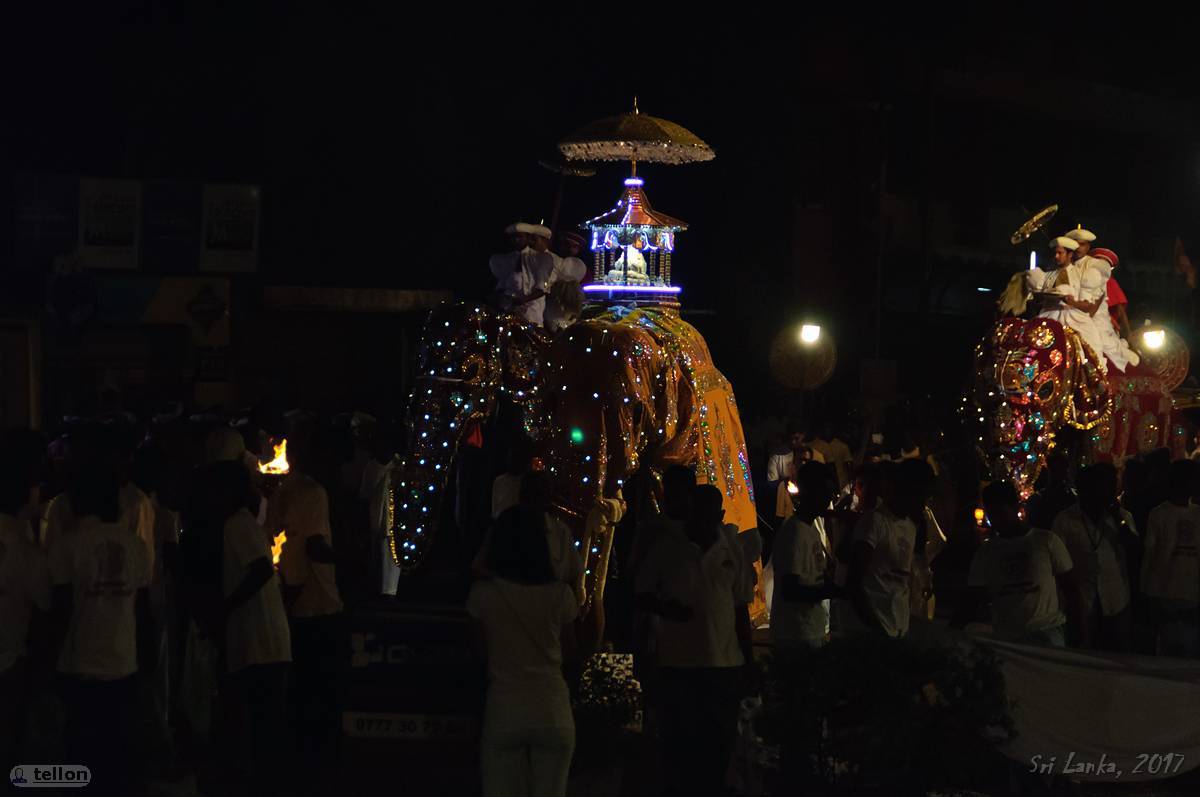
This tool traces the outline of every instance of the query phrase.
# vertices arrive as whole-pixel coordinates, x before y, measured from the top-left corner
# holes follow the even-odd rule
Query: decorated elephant
[[[1010,478],[1024,498],[1029,495],[1050,451],[1066,428],[1082,432],[1082,455],[1086,461],[1119,461],[1128,456],[1163,446],[1178,447],[1182,442],[1182,429],[1173,423],[1170,391],[1152,357],[1140,367],[1129,366],[1124,373],[1110,367],[1107,375],[1099,368],[1098,356],[1073,330],[1047,318],[1022,319],[1010,316],[999,321],[988,336],[976,348],[973,394],[964,400],[971,419],[978,427],[978,441],[995,478]]]
[[[581,320],[553,336],[511,315],[480,305],[451,304],[432,312],[417,357],[417,381],[409,404],[412,444],[390,478],[389,525],[392,554],[403,573],[416,570],[429,550],[442,520],[443,494],[457,454],[505,397],[518,406],[543,466],[555,476],[555,509],[573,528],[586,570],[577,590],[585,610],[592,600],[602,599],[613,533],[611,508],[626,481],[642,468],[656,474],[673,463],[696,466],[698,480],[716,485],[725,494],[726,520],[744,530],[757,527],[751,476],[741,424],[731,385],[713,364],[704,338],[669,305],[592,307]]]

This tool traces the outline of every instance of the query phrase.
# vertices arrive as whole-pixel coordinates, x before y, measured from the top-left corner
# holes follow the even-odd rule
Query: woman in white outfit
[[[1096,315],[1106,290],[1107,275],[1091,266],[1092,258],[1072,263],[1072,253],[1079,247],[1077,242],[1065,237],[1058,237],[1050,242],[1057,268],[1048,272],[1033,266],[1027,273],[1027,284],[1030,289],[1041,294],[1054,294],[1056,298],[1044,298],[1045,307],[1037,316],[1055,320],[1073,329],[1094,352],[1101,370],[1107,372],[1103,354],[1104,344]]]
[[[564,652],[569,660],[576,657],[573,623],[579,612],[573,588],[554,577],[543,513],[518,506],[501,513],[493,530],[488,565],[495,578],[474,583],[465,607],[481,632],[488,663],[488,686],[482,738],[483,797],[563,797],[576,739],[568,688],[563,673]]]

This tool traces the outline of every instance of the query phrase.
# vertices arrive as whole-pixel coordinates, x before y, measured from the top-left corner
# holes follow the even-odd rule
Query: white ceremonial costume
[[[539,326],[543,324],[546,302],[545,296],[541,296],[514,307],[514,303],[538,290],[547,291],[554,278],[556,269],[555,256],[548,252],[537,252],[529,246],[520,251],[494,255],[490,259],[489,267],[497,282],[497,291],[503,294],[509,307],[513,307],[514,312],[528,322]]]
[[[1110,316],[1106,279],[1105,289],[1101,296],[1101,304],[1094,316],[1100,331],[1103,343],[1103,354],[1123,373],[1128,365],[1137,366],[1140,362],[1140,357],[1118,333],[1113,324],[1107,323]],[[1087,259],[1096,264],[1102,270],[1106,269],[1110,279],[1116,263],[1106,258],[1111,257],[1116,261],[1116,255],[1109,250],[1097,250],[1102,256],[1086,256]]]
[[[1122,374],[1131,362],[1136,365],[1139,358],[1120,337],[1109,320],[1107,293],[1107,284],[1112,272],[1112,266],[1105,260],[1085,255],[1076,262],[1087,262],[1084,274],[1084,290],[1089,297],[1098,290],[1100,305],[1092,319],[1100,341],[1098,352],[1107,358]]]
[[[1033,266],[1027,273],[1027,283],[1030,289],[1036,292],[1053,293],[1089,302],[1096,301],[1105,295],[1109,268],[1105,271],[1098,271],[1090,264],[1096,259],[1085,257],[1063,268],[1045,271]],[[1104,342],[1097,317],[1079,309],[1055,302],[1038,313],[1038,317],[1055,320],[1075,331],[1095,352],[1101,370],[1107,370],[1103,356]],[[1058,284],[1060,275],[1065,272],[1064,284]],[[1073,251],[1075,245],[1063,247]],[[1109,324],[1106,317],[1099,320]],[[1107,263],[1096,261],[1107,267]]]
[[[587,267],[581,259],[574,257],[561,257],[548,252],[554,259],[554,265],[551,276],[547,283],[547,291],[550,285],[561,282],[579,284],[586,275]],[[544,324],[550,331],[555,332],[575,321],[573,314],[569,313],[551,296],[545,303],[543,315]]]

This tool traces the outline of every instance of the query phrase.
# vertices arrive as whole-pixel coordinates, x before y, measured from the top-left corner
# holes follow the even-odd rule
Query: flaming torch
[[[287,540],[286,529],[281,529],[279,533],[273,539],[271,547],[272,564],[277,568],[279,567],[283,547]]]
[[[286,454],[287,444],[286,437],[277,444],[273,446],[275,456],[273,460],[265,464],[259,463],[258,468],[261,473],[269,475],[285,475],[289,473],[290,469]]]

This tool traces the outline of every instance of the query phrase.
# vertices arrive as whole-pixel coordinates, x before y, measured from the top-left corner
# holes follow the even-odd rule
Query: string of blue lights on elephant
[[[739,492],[753,502],[752,480],[739,424],[726,424],[724,415],[736,420],[737,407],[727,381],[712,367],[702,338],[671,309],[614,307],[573,327],[556,339],[515,319],[478,308],[440,308],[452,318],[430,325],[417,354],[424,382],[409,398],[414,439],[413,452],[401,462],[398,490],[389,491],[387,507],[392,554],[404,573],[416,567],[429,548],[431,530],[422,519],[432,515],[428,502],[437,499],[450,474],[438,459],[457,450],[473,427],[493,414],[497,395],[506,396],[520,407],[524,429],[541,447],[550,472],[565,478],[555,504],[567,515],[582,518],[598,496],[612,496],[641,465],[642,454],[653,452],[655,469],[671,462],[699,462],[702,477],[733,497]],[[592,577],[604,552],[602,540],[592,540],[585,551],[585,573]],[[618,452],[621,470],[609,478],[610,454]],[[610,426],[618,429],[617,449],[610,451]],[[709,400],[720,395],[725,412],[715,412]],[[581,412],[591,423],[564,422]],[[594,411],[580,409],[585,399],[597,403]],[[615,369],[596,358],[621,364]]]

